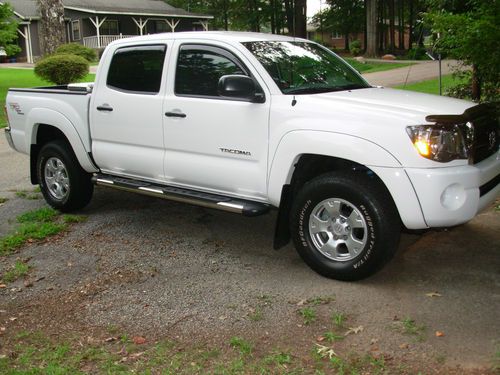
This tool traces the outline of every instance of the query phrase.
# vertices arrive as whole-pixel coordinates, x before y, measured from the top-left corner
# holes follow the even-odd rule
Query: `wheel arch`
[[[32,136],[25,138],[29,144],[25,146],[30,152],[30,165],[31,183],[37,184],[36,167],[36,162],[40,148],[49,141],[57,139],[61,139],[69,144],[77,159],[82,168],[88,172],[97,172],[98,169],[93,162],[84,142],[73,124],[65,117],[60,113],[49,109],[38,108],[31,110],[27,118],[27,125],[26,133]]]
[[[271,203],[279,208],[275,233],[274,244],[275,250],[289,243],[290,235],[288,225],[288,219],[293,198],[304,184],[312,179],[325,173],[339,171],[350,171],[354,173],[363,173],[375,183],[385,190],[397,209],[401,221],[408,229],[427,228],[416,194],[399,161],[386,150],[374,143],[361,138],[342,134],[319,132],[297,132],[289,140],[282,139],[274,156],[269,175],[268,193]],[[301,148],[304,152],[292,153]]]

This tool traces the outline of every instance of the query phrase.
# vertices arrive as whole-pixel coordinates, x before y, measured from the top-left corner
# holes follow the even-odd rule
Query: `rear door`
[[[109,67],[107,71],[100,72],[92,98],[90,108],[90,125],[92,137],[92,150],[94,159],[103,172],[123,176],[164,182],[163,158],[164,154],[163,133],[163,115],[162,111],[165,80],[161,78],[164,73],[169,49],[167,43],[141,44],[116,48],[102,65]]]
[[[173,47],[169,68],[174,78],[168,83],[164,106],[165,175],[168,183],[209,191],[213,191],[250,199],[265,200],[267,175],[270,96],[264,84],[248,62],[244,60],[238,52],[229,45],[216,41],[178,40]],[[265,103],[253,103],[243,100],[230,99],[219,96],[217,89],[218,82],[221,76],[230,74],[246,75],[254,79],[258,88],[266,97]]]

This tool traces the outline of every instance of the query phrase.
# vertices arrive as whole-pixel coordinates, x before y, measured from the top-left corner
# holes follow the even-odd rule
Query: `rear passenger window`
[[[145,94],[154,94],[159,93],[166,49],[166,45],[149,45],[147,46],[137,46],[121,48],[116,51],[112,59],[109,69],[107,79],[107,85],[111,88],[119,90]]]
[[[234,74],[247,75],[243,66],[232,54],[220,48],[205,46],[191,46],[187,45],[181,47],[177,63],[175,83],[175,93],[178,95],[191,96],[214,97],[219,96],[217,88],[219,80],[222,76]]]

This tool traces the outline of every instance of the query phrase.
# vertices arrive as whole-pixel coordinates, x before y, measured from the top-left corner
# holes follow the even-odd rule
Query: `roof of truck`
[[[220,31],[188,31],[190,32],[161,33],[122,39],[112,43],[119,43],[143,41],[151,40],[157,41],[160,39],[170,40],[175,39],[194,39],[217,40],[237,42],[268,41],[306,41],[308,40],[282,35],[268,34],[264,33],[246,32]]]

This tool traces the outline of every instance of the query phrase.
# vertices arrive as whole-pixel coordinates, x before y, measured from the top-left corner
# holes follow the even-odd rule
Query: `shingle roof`
[[[8,2],[12,7],[17,14],[24,18],[39,18],[40,16],[36,5],[36,1],[32,0],[8,0],[6,1],[2,0],[0,3]]]
[[[119,14],[121,13],[143,15],[170,16],[175,16],[195,18],[214,18],[211,16],[191,13],[179,8],[174,7],[161,0],[120,0],[116,1],[102,0],[63,0],[65,8],[77,9],[91,13],[104,13]],[[35,0],[7,0],[12,6],[15,11],[24,18],[39,18],[39,14]]]

